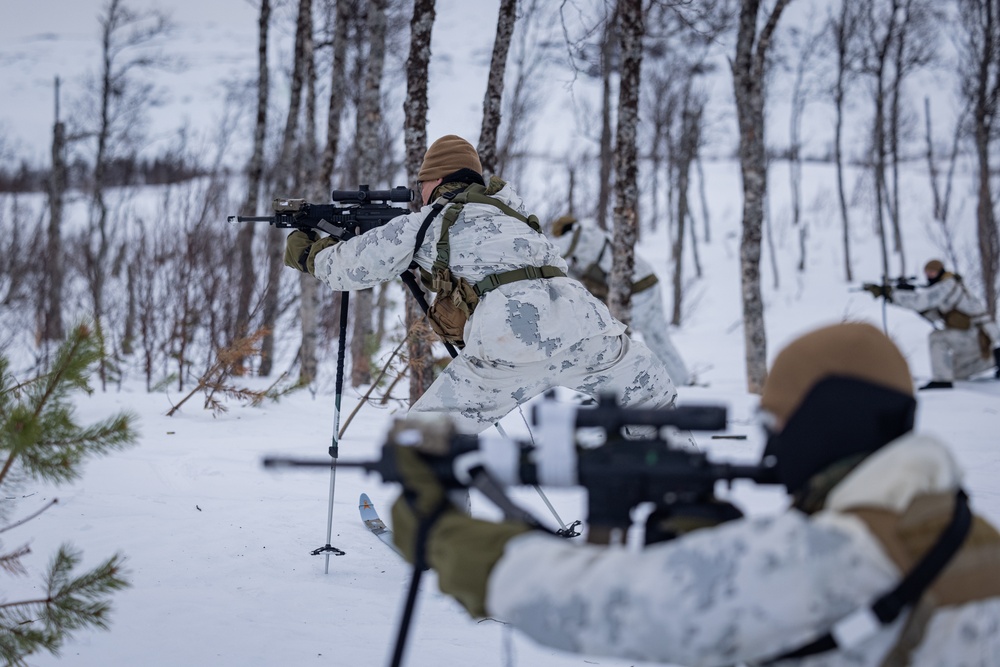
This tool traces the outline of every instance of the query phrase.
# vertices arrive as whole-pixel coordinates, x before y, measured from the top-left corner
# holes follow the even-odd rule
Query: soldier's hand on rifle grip
[[[300,271],[314,275],[316,255],[322,250],[336,243],[338,239],[329,236],[321,238],[313,230],[294,230],[288,237],[286,241],[286,250],[284,256],[285,265]]]
[[[892,286],[870,283],[865,283],[862,288],[865,291],[871,293],[874,298],[883,297],[891,301]]]

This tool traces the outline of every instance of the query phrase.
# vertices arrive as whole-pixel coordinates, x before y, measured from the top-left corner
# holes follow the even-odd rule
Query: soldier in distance
[[[891,303],[917,312],[935,327],[928,336],[932,379],[919,389],[924,390],[953,388],[953,380],[964,380],[995,367],[995,377],[1000,378],[1000,331],[980,299],[972,294],[959,275],[946,270],[942,261],[934,259],[926,263],[924,270],[928,285],[920,287],[902,283],[895,287],[868,283],[863,287],[875,297],[884,297]]]

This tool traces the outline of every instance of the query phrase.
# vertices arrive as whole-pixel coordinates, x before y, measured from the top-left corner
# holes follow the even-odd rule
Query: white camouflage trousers
[[[464,352],[454,359],[410,410],[414,413],[439,413],[449,415],[459,433],[478,434],[506,415],[519,405],[553,387],[561,386],[595,397],[602,393],[614,392],[622,405],[650,408],[671,407],[676,397],[676,390],[663,363],[642,343],[622,336],[598,336],[584,339],[545,359],[526,364],[507,364],[479,359]]]
[[[992,369],[996,363],[992,353],[983,358],[978,339],[978,329],[974,327],[969,330],[946,329],[933,331],[929,336],[929,345],[932,379],[938,381],[965,380],[976,374]]]
[[[658,284],[632,296],[631,311],[632,327],[642,335],[642,339],[650,349],[666,366],[672,380],[677,386],[690,384],[693,380],[685,363],[669,336],[669,326],[664,312],[662,292]]]

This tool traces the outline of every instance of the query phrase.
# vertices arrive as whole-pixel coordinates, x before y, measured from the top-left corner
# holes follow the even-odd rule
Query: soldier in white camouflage
[[[964,380],[995,368],[995,377],[1000,379],[1000,330],[981,300],[972,294],[958,274],[948,271],[940,260],[935,259],[927,262],[923,271],[928,282],[924,287],[901,281],[895,286],[866,283],[863,288],[876,297],[883,297],[893,304],[915,311],[935,326],[928,338],[932,377],[929,382],[920,387],[921,390],[952,389],[954,380]]]
[[[423,519],[427,562],[437,571],[440,589],[458,599],[472,615],[500,619],[544,644],[567,651],[689,666],[716,667],[739,664],[809,667],[994,667],[1000,664],[1000,534],[987,521],[972,515],[961,487],[961,470],[941,440],[912,430],[916,404],[911,375],[901,352],[879,329],[863,323],[828,326],[800,337],[778,355],[768,377],[760,403],[768,438],[763,458],[773,464],[773,475],[792,494],[793,506],[777,516],[736,519],[635,550],[595,545],[576,545],[515,522],[489,523],[450,510],[430,514],[444,496],[438,481],[413,448],[397,447],[394,452],[409,502],[401,497],[392,508],[395,542],[412,558],[416,525]]]
[[[478,156],[471,144],[456,135],[446,135],[431,144],[418,174],[424,206],[419,212],[397,217],[384,225],[340,243],[328,237],[317,240],[300,231],[291,233],[286,244],[285,264],[314,275],[334,290],[349,291],[369,288],[394,279],[414,263],[438,294],[432,311],[434,328],[463,349],[411,408],[411,412],[447,413],[461,432],[477,434],[534,396],[559,385],[593,396],[612,391],[627,405],[650,407],[671,406],[677,394],[665,367],[642,342],[629,340],[624,326],[576,280],[566,277],[566,266],[557,247],[540,232],[536,218],[527,216],[523,202],[511,185],[494,176],[485,185]]]
[[[693,385],[695,380],[669,335],[669,325],[665,316],[663,296],[658,277],[649,263],[636,254],[634,268],[631,301],[631,328],[642,335],[642,340],[666,366],[673,382],[678,385]],[[551,224],[551,234],[567,262],[569,275],[579,280],[596,296],[606,303],[609,288],[608,281],[611,269],[612,258],[610,234],[588,220],[578,220],[573,214],[559,217]]]

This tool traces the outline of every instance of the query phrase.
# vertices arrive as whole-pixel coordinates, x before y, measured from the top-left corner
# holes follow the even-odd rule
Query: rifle
[[[849,291],[856,292],[864,291],[870,293],[875,298],[882,298],[882,315],[883,331],[887,336],[889,335],[887,322],[887,303],[892,301],[891,295],[893,290],[912,291],[917,288],[913,283],[917,278],[913,276],[908,277],[902,276],[895,278],[891,278],[884,275],[881,283],[873,283],[869,282],[863,283],[860,288],[853,288]]]
[[[292,228],[302,230],[318,230],[343,240],[383,225],[396,217],[409,213],[408,209],[389,206],[387,202],[411,202],[414,198],[414,192],[406,187],[398,186],[389,190],[370,190],[368,185],[360,185],[358,190],[333,190],[331,196],[332,204],[313,204],[304,199],[288,198],[274,198],[272,205],[275,216],[228,216],[228,222],[232,224],[247,222],[266,222],[277,228]],[[350,205],[338,207],[337,203]]]
[[[612,395],[601,396],[593,409],[557,403],[551,392],[533,407],[532,418],[540,445],[490,433],[477,436],[457,434],[446,416],[419,415],[396,420],[377,460],[340,463],[379,474],[385,482],[402,482],[394,458],[395,446],[415,446],[446,489],[476,487],[501,508],[508,520],[519,520],[537,528],[545,528],[504,494],[502,485],[531,484],[585,487],[588,495],[589,542],[608,544],[613,536],[623,543],[631,522],[630,511],[641,503],[653,503],[654,509],[646,521],[645,538],[647,544],[674,537],[683,525],[718,523],[741,516],[739,509],[714,499],[715,482],[748,479],[761,483],[778,483],[771,464],[741,465],[713,462],[702,452],[677,449],[670,440],[672,429],[720,431],[726,427],[726,408],[715,406],[683,406],[672,409],[638,409],[621,407]],[[423,556],[418,552],[399,625],[391,666],[398,667],[401,661],[425,565]],[[329,462],[269,456],[262,463],[267,468],[304,467],[328,467]],[[625,440],[623,426],[656,426],[659,436],[651,440]]]
[[[588,541],[607,544],[616,535],[622,540],[631,523],[631,510],[648,502],[654,507],[645,524],[645,542],[649,544],[673,537],[668,524],[671,516],[696,517],[716,522],[739,516],[737,508],[714,499],[715,482],[747,479],[763,484],[778,483],[770,465],[745,465],[711,461],[705,453],[677,448],[670,437],[671,430],[717,431],[726,429],[726,407],[717,406],[682,406],[670,409],[642,409],[621,407],[613,396],[601,396],[595,408],[572,406],[555,401],[550,395],[535,405],[532,414],[536,442],[516,440],[493,434],[465,435],[456,433],[446,417],[426,415],[396,419],[383,445],[379,460],[338,463],[342,465],[380,474],[384,482],[401,482],[392,453],[397,445],[416,446],[443,486],[452,489],[475,487],[484,493],[513,519],[539,524],[502,495],[503,486],[519,485],[582,486],[588,495]],[[273,457],[263,459],[266,468],[330,466],[328,461]],[[668,435],[645,440],[626,440],[623,434],[625,426],[653,426]]]
[[[872,293],[873,297],[885,297],[893,290],[914,291],[917,286],[913,283],[918,279],[914,276],[901,276],[896,278],[884,277],[880,283],[868,282],[862,283],[861,287],[851,289],[850,291],[855,292],[866,291]]]

